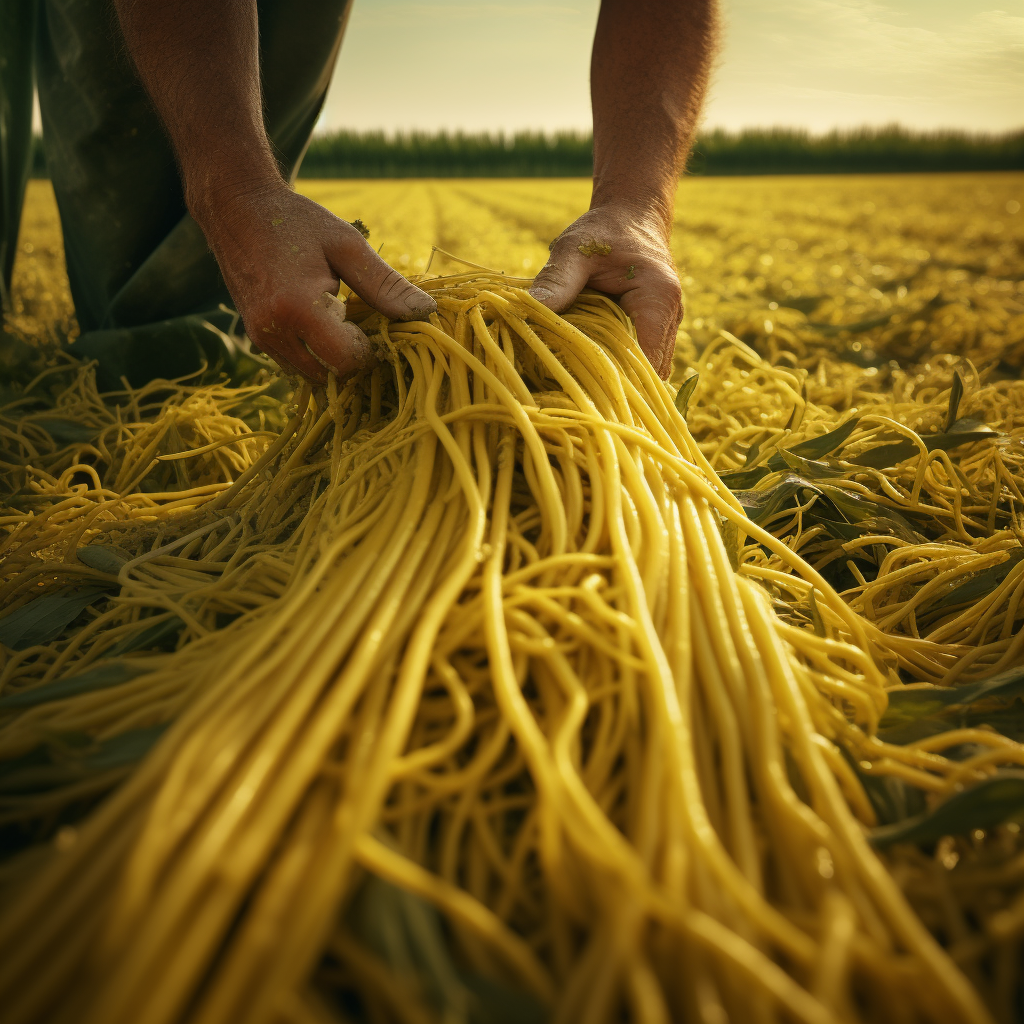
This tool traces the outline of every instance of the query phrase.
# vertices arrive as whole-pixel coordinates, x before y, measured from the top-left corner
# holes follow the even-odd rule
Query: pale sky
[[[822,131],[832,128],[899,122],[914,129],[954,128],[999,132],[1024,125],[1024,2],[1020,0],[723,0],[724,44],[718,59],[704,122],[707,127],[787,126]],[[452,130],[589,129],[589,51],[599,2],[592,0],[555,4],[483,0],[443,3],[430,0],[357,0],[319,129]]]

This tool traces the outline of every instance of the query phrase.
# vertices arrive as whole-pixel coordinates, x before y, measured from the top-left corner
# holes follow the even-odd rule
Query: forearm
[[[592,207],[615,203],[654,213],[663,222],[666,232],[670,226],[677,182],[694,139],[704,99],[716,38],[717,0],[602,0],[593,49],[591,79],[594,134],[594,187]]]
[[[264,129],[260,84],[257,8],[254,0],[114,0],[125,40],[139,75],[167,131],[180,166],[186,202],[201,224],[224,197],[283,183]]]
[[[277,164],[263,122],[259,59],[259,31],[256,0],[114,0],[124,36],[141,80],[165,126],[178,159],[188,208],[205,234],[250,339],[286,369],[323,383],[327,365],[341,378],[372,362],[372,348],[358,327],[344,320],[344,304],[336,298],[341,280],[387,317],[394,319],[418,318],[436,310],[434,300],[386,265],[355,227],[290,189]]]

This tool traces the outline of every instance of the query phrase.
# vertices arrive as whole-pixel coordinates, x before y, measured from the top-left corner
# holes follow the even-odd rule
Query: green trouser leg
[[[232,317],[218,308],[231,300],[201,231],[186,210],[174,156],[157,117],[133,70],[108,0],[41,0],[37,46],[37,76],[48,165],[61,217],[71,290],[82,335],[71,347],[76,354],[97,360],[100,387],[117,388],[123,375],[134,387],[158,377],[175,377],[198,371],[202,363],[231,370],[235,360],[212,327],[225,328]],[[347,20],[349,0],[268,0],[258,3],[263,88],[268,133],[287,173],[294,175],[322,107]]]
[[[25,189],[31,166],[32,152],[31,122],[34,81],[34,48],[32,44],[36,11],[36,0],[0,0],[0,304],[5,312],[9,307],[8,301]]]

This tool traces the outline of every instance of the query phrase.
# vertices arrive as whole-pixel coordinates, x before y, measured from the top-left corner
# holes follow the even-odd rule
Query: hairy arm
[[[591,82],[594,134],[594,181],[590,209],[553,241],[550,258],[531,289],[534,296],[559,313],[568,307],[586,285],[615,296],[635,324],[639,343],[661,376],[669,375],[676,330],[682,317],[681,290],[668,246],[677,184],[697,128],[716,40],[717,0],[602,0],[592,54]]]
[[[370,344],[355,325],[344,321],[344,305],[335,298],[341,280],[382,313],[397,320],[421,316],[436,308],[431,298],[388,267],[357,230],[292,190],[282,176],[264,128],[260,83],[257,8],[254,0],[114,0],[120,24],[138,73],[164,124],[179,163],[187,207],[207,237],[250,338],[288,370],[321,382],[325,363],[344,376],[371,361]]]

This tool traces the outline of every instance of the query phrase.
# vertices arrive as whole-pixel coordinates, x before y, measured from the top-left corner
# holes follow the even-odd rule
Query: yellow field
[[[617,309],[591,293],[560,321],[506,279],[432,280],[440,312],[431,323],[387,324],[358,301],[348,307],[391,361],[319,392],[258,368],[251,387],[161,381],[114,396],[97,394],[94,372],[56,348],[76,332],[51,189],[31,182],[14,281],[12,331],[48,348],[30,385],[15,380],[1,406],[0,606],[0,776],[0,895],[28,893],[0,922],[0,1000],[13,1022],[170,1020],[446,1022],[550,1017],[554,1021],[1016,1024],[1024,1010],[1024,313],[1024,176],[981,175],[693,179],[681,183],[672,246],[687,300],[670,391],[650,372]],[[301,190],[347,220],[361,218],[389,263],[408,275],[455,274],[461,260],[529,278],[544,264],[549,241],[587,206],[586,180],[302,181]],[[379,923],[388,915],[412,936],[412,953]]]
[[[808,324],[859,324],[893,314],[888,322],[837,340],[834,347],[861,363],[865,347],[902,363],[921,363],[945,353],[1020,366],[1024,361],[1024,254],[1024,176],[1012,174],[689,179],[680,184],[673,247],[686,297],[685,331],[699,349],[726,328],[772,358],[784,348],[821,341],[822,332]],[[548,242],[587,207],[590,181],[574,179],[495,180],[300,181],[300,190],[345,219],[361,218],[371,229],[371,240],[390,264],[408,275],[426,271],[433,245],[468,260],[516,275],[533,276],[546,261]],[[73,309],[62,267],[59,227],[49,184],[33,181],[27,197],[14,283],[15,325],[32,333],[54,324],[65,330]],[[430,272],[452,272],[458,266],[436,256]]]

